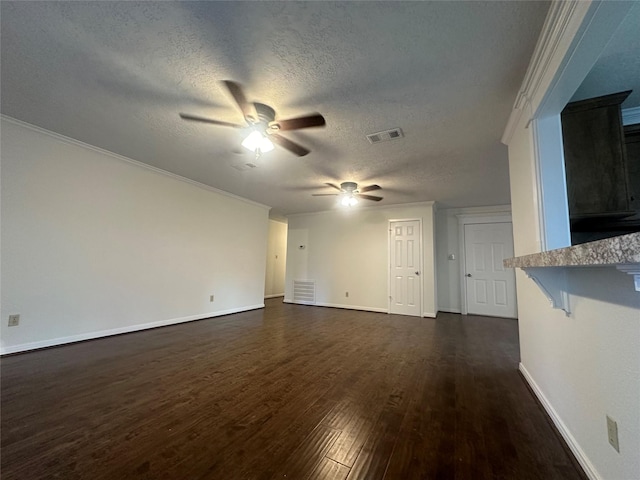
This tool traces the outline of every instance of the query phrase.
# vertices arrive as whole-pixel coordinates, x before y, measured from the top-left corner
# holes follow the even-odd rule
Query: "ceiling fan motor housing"
[[[258,118],[258,119],[253,122],[264,125],[265,129],[269,123],[274,121],[275,117],[275,110],[269,106],[261,103],[254,103],[255,108]],[[250,118],[249,121],[253,121]]]
[[[343,190],[348,193],[352,193],[356,191],[357,189],[357,183],[353,182],[343,182],[340,186],[342,190]]]

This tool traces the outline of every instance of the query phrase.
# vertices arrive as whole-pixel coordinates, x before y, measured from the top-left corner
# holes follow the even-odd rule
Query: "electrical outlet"
[[[609,442],[616,451],[620,452],[619,446],[617,422],[615,422],[612,418],[607,415],[606,417],[607,421],[607,425],[608,437]]]
[[[349,293],[347,290],[345,293],[345,297],[349,298],[347,297],[349,297]]]
[[[214,294],[210,295],[210,302],[214,302],[214,295],[212,295]]]
[[[9,315],[8,326],[10,327],[14,326],[18,326],[20,321],[20,315],[18,314],[14,315]]]

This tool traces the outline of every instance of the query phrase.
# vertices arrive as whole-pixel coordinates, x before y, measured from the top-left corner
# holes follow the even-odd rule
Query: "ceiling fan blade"
[[[245,128],[245,126],[235,124],[227,122],[211,119],[206,118],[188,114],[180,113],[180,117],[185,120],[194,121],[216,125],[225,126],[236,128]]]
[[[253,103],[247,101],[241,86],[238,83],[227,80],[223,81],[223,82],[233,97],[235,101],[238,105],[244,116],[247,121],[254,122],[258,120],[258,116],[255,107]]]
[[[332,183],[325,183],[325,185],[329,186],[341,192],[342,192],[342,189],[338,186]]]
[[[374,185],[376,184],[368,186],[367,186],[360,189],[361,194],[362,193],[370,191],[382,189],[381,188],[379,185]]]
[[[283,120],[278,120],[270,123],[269,127],[282,131],[294,130],[314,127],[318,127],[326,125],[324,117],[318,113],[314,113],[306,116]]]
[[[304,147],[277,134],[272,134],[268,137],[275,143],[286,149],[299,156],[304,156],[311,152]]]
[[[373,196],[374,195],[359,194],[355,194],[360,198],[361,198],[373,201],[380,201],[384,198],[383,197]]]
[[[332,193],[328,194],[312,194],[312,196],[337,196],[340,194],[336,193]]]

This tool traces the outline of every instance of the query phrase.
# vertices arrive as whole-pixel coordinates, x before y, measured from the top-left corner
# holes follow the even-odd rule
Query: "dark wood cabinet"
[[[624,129],[626,151],[626,156],[627,174],[630,204],[631,209],[638,215],[640,215],[640,124],[626,125]]]
[[[570,219],[573,226],[593,225],[598,219],[609,220],[633,215],[629,188],[625,138],[621,117],[621,104],[632,91],[619,93],[571,103],[566,106],[561,115]]]

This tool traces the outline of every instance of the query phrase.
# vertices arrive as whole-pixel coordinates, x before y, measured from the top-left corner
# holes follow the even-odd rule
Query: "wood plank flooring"
[[[60,479],[116,480],[121,479],[325,479],[329,480],[460,479],[585,479],[517,371],[519,355],[516,320],[446,314],[430,319],[285,304],[270,298],[265,309],[5,357],[1,361],[1,471],[3,480]]]

